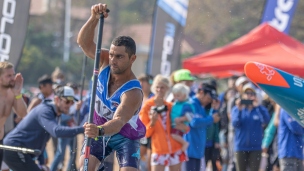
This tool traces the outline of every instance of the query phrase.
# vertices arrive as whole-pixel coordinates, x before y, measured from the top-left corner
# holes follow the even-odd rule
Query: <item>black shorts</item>
[[[140,145],[145,147],[149,149],[151,149],[151,138],[149,138],[143,137],[145,138],[141,138],[140,141]]]

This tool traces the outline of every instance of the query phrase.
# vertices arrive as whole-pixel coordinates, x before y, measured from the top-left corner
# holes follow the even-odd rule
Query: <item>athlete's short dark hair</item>
[[[135,42],[131,37],[127,36],[119,36],[115,38],[112,42],[113,45],[118,46],[125,46],[126,51],[128,54],[130,59],[131,56],[136,54],[136,46]]]

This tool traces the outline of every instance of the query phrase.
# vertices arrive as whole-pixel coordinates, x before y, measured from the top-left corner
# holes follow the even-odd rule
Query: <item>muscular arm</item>
[[[94,41],[94,37],[95,29],[99,21],[97,16],[99,16],[98,12],[97,14],[98,8],[98,6],[92,6],[91,11],[91,16],[88,20],[83,26],[80,31],[78,35],[77,42],[82,49],[86,56],[92,58],[90,59],[95,59],[95,57],[96,45]],[[102,51],[100,57],[100,64],[99,66],[101,67],[108,64],[109,62],[108,56],[109,57],[107,49],[102,49]]]
[[[77,42],[82,49],[86,56],[91,58],[94,59],[95,59],[96,44],[95,44],[93,40],[94,38],[94,32],[96,27],[98,23],[98,19],[95,18],[91,16],[88,20],[83,26],[80,31],[78,35]]]
[[[114,115],[113,120],[106,122],[103,126],[102,124],[103,129],[104,127],[105,135],[112,135],[117,133],[120,132],[121,128],[133,117],[136,111],[140,108],[142,101],[143,96],[140,90],[136,89],[132,89],[134,90],[131,90],[122,95],[121,100],[121,102],[116,111]]]
[[[27,107],[23,99],[24,98],[20,98],[18,99],[14,99],[14,101],[13,108],[15,112],[19,117],[23,117],[26,116],[27,112]]]
[[[42,102],[42,100],[38,98],[34,98],[29,105],[27,109],[27,112],[29,112],[35,107]]]
[[[82,133],[84,132],[84,128],[80,126],[72,127],[58,125],[53,112],[50,107],[46,108],[42,108],[42,109],[38,118],[38,121],[41,126],[42,127],[53,137],[72,137],[80,133]]]
[[[21,90],[23,86],[23,78],[21,74],[22,73],[17,73],[15,76],[14,80],[15,82],[14,88],[11,89],[11,93],[13,94],[13,109],[16,114],[20,117],[24,117],[27,113],[27,107],[26,105],[21,94]],[[17,96],[18,96],[21,95],[17,100],[16,97]]]

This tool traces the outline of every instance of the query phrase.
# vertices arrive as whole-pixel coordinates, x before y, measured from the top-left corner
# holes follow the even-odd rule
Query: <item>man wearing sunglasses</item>
[[[63,113],[68,113],[71,106],[74,104],[75,98],[73,89],[67,86],[58,88],[55,92],[54,101],[46,100],[44,101],[33,109],[28,114],[17,126],[17,127],[6,136],[4,140],[4,145],[14,146],[19,147],[33,149],[37,149],[43,151],[50,136],[55,137],[72,137],[80,133],[84,133],[84,129],[82,126],[70,127],[66,127],[58,125],[57,118]],[[36,171],[40,171],[42,170],[38,167],[33,159],[35,156],[31,154],[24,154],[20,152],[10,151],[4,151],[4,160],[9,167],[11,169],[15,171],[22,171],[27,170]]]

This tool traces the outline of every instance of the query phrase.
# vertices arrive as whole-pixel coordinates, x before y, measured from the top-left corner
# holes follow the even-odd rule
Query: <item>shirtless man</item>
[[[22,97],[21,90],[23,86],[23,78],[21,74],[20,73],[16,74],[15,75],[14,65],[8,62],[0,62],[0,144],[2,144],[2,142],[4,135],[4,125],[8,117],[11,113],[13,109],[16,114],[20,117],[24,117],[27,113],[27,108],[25,102],[24,102]],[[3,155],[3,151],[1,149],[0,152],[0,169],[1,167],[2,159]]]
[[[92,124],[84,123],[86,137],[94,138],[98,137],[97,141],[93,140],[91,144],[88,170],[97,170],[99,166],[103,161],[112,151],[116,151],[119,165],[121,171],[136,171],[138,167],[140,154],[139,151],[139,139],[145,136],[145,127],[139,119],[138,114],[143,99],[143,95],[140,84],[131,69],[132,65],[136,58],[136,46],[134,40],[127,36],[119,36],[113,40],[109,51],[103,49],[100,58],[100,72],[98,78],[94,116]],[[91,12],[91,16],[79,32],[78,39],[78,43],[86,55],[94,60],[96,46],[93,41],[94,35],[94,30],[98,23],[99,15],[102,12],[106,18],[108,16],[105,4],[92,5]],[[84,162],[84,154],[80,159],[81,170]]]

